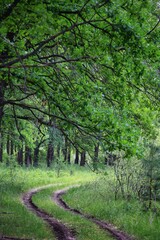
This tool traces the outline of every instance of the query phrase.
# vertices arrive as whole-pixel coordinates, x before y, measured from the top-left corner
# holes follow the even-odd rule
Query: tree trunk
[[[4,93],[6,85],[6,82],[4,80],[0,80],[0,133],[2,130],[2,118],[4,114],[3,110],[4,106]]]
[[[19,165],[23,166],[23,146],[22,148],[18,150],[18,154],[17,159]]]
[[[11,140],[10,143],[10,154],[13,155],[14,151],[14,147],[13,140]]]
[[[31,150],[28,146],[25,146],[25,166],[28,167],[32,164]]]
[[[67,160],[67,154],[68,156],[67,151],[67,146],[68,142],[67,144],[67,138],[65,136],[65,141],[63,151],[64,158],[64,162],[68,161]]]
[[[73,163],[78,164],[79,164],[79,153],[78,149],[76,149],[75,162]]]
[[[36,146],[34,150],[33,165],[34,167],[38,167],[39,159],[39,150],[42,143],[44,143],[44,141],[46,140],[42,139],[41,140],[38,144],[38,141],[36,141]]]
[[[53,160],[54,154],[54,149],[52,143],[53,142],[49,142],[48,144],[47,157],[47,167],[50,167]]]
[[[98,161],[99,149],[99,142],[96,146],[95,144],[94,154],[93,165],[93,169],[96,170],[97,170],[98,167],[97,166]]]
[[[67,159],[69,165],[71,162],[71,144],[69,142],[68,149],[68,154]]]
[[[4,161],[3,160],[3,138],[2,123],[2,119],[4,114],[3,110],[4,106],[4,93],[6,85],[6,82],[4,80],[0,80],[0,162]]]
[[[3,162],[3,133],[1,130],[0,135],[0,162]]]
[[[87,152],[83,151],[81,153],[80,166],[85,166],[86,157],[86,153]]]
[[[7,137],[7,141],[6,146],[7,154],[10,155],[10,137],[8,133]]]
[[[33,166],[35,167],[38,167],[39,157],[39,145],[37,145],[34,150]]]
[[[57,158],[59,161],[60,157],[60,149],[61,151],[60,146],[58,143],[57,150]]]

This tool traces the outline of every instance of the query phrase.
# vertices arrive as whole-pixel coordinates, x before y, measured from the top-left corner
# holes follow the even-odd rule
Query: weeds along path
[[[53,186],[58,186],[58,184],[55,185],[51,184],[53,185],[48,185],[41,187],[33,189],[23,195],[22,199],[24,204],[29,210],[33,212],[42,219],[50,226],[53,231],[53,232],[58,240],[75,240],[75,236],[74,235],[73,230],[70,229],[65,225],[60,222],[56,219],[55,219],[46,212],[37,207],[32,201],[32,196],[41,190]]]
[[[120,240],[134,240],[134,238],[123,232],[119,230],[114,226],[111,224],[104,221],[99,220],[94,217],[83,213],[76,209],[72,208],[66,204],[67,203],[63,201],[65,200],[62,200],[61,196],[67,192],[68,189],[69,191],[69,186],[68,188],[62,189],[55,192],[54,193],[52,198],[55,203],[64,209],[73,212],[75,214],[77,214],[93,222],[99,226],[101,228],[108,231],[115,239]],[[77,185],[75,186],[71,186],[73,187],[77,187]]]

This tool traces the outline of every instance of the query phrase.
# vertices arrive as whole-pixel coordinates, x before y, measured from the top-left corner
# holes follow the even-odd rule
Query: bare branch
[[[146,35],[146,36],[152,33],[158,26],[160,22],[160,18],[157,23],[155,25]]]

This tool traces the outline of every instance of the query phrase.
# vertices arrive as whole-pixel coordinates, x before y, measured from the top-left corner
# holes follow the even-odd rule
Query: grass
[[[67,194],[63,196],[63,199],[71,206],[78,209],[83,212],[96,216],[98,218],[106,221],[112,223],[120,229],[137,238],[135,239],[152,240],[160,240],[160,215],[156,215],[153,211],[148,212],[144,212],[140,203],[136,200],[125,201],[122,199],[114,200],[114,193],[113,188],[109,181],[108,185],[108,178],[103,178],[96,180],[93,184],[93,182],[85,186],[82,186],[76,189],[77,188],[70,189]]]
[[[0,172],[0,207],[0,235],[12,236],[36,239],[53,239],[52,234],[49,228],[46,228],[44,222],[33,214],[28,211],[22,204],[21,199],[22,194],[30,189],[35,187],[53,183],[64,183],[74,182],[78,179],[84,179],[84,176],[88,175],[88,179],[93,177],[89,173],[89,176],[86,171],[80,171],[76,175],[70,176],[70,170],[62,171],[60,176],[61,177],[57,178],[57,174],[54,170],[40,169],[29,169],[29,170],[16,167],[17,168],[6,168],[1,165]]]
[[[60,184],[42,190],[33,196],[33,200],[37,206],[52,214],[56,218],[65,223],[70,227],[75,229],[77,233],[77,239],[82,240],[108,240],[113,239],[91,222],[64,210],[54,204],[51,199],[52,192],[58,189],[68,186],[80,183],[80,187],[70,189],[63,197],[64,199],[71,207],[76,208],[83,212],[96,216],[98,218],[114,224],[115,226],[140,240],[159,240],[160,228],[160,215],[156,214],[152,211],[148,212],[144,212],[140,203],[134,199],[127,202],[119,198],[115,202],[114,197],[113,176],[111,171],[104,177],[98,177],[87,169],[70,166],[62,170],[59,177],[57,177],[57,171],[51,169],[49,170],[45,168],[37,169],[32,168],[28,169],[24,169],[19,167],[11,167],[7,168],[2,165],[0,167],[0,235],[39,240],[45,240],[55,239],[50,229],[43,221],[27,210],[21,201],[22,194],[32,188],[49,184]]]
[[[76,231],[77,235],[77,239],[86,240],[108,240],[113,239],[103,231],[96,226],[96,225],[89,221],[85,219],[70,212],[64,210],[54,204],[50,196],[54,193],[52,192],[57,190],[58,189],[63,188],[67,185],[62,185],[61,187],[59,186],[53,188],[45,189],[39,192],[35,195],[33,196],[33,200],[39,207],[52,214],[55,218],[59,219],[62,223],[67,223],[67,226]]]
[[[72,185],[77,183],[81,183],[81,184],[92,181],[95,177],[95,175],[86,169],[82,168],[70,167],[66,167],[63,171],[62,169],[58,178],[57,176],[57,172],[53,170],[43,169],[36,169],[32,168],[28,169],[17,167],[10,166],[12,167],[7,168],[2,165],[0,167],[0,236],[6,236],[41,240],[48,239],[46,240],[54,239],[54,237],[48,226],[42,220],[37,217],[31,212],[28,211],[25,206],[23,206],[21,199],[22,194],[32,188],[49,184],[62,184],[62,187]],[[105,234],[101,231],[93,224],[88,221],[77,216],[72,216],[72,214],[64,211],[57,206],[53,204],[50,198],[51,193],[60,186],[52,187],[44,190],[34,196],[34,200],[39,207],[42,207],[59,219],[67,223],[71,226],[75,227],[80,239],[86,240],[93,239],[98,239],[100,240],[107,239]],[[88,234],[92,227],[93,234],[92,232],[93,238],[89,238]],[[97,238],[97,234],[100,234],[100,238]]]

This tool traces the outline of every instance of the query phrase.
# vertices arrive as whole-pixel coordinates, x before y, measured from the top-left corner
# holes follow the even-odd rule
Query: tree
[[[148,137],[152,135],[152,129],[153,115],[157,114],[159,94],[158,86],[159,82],[158,64],[159,48],[158,50],[159,33],[158,29],[159,17],[158,1],[147,1],[134,4],[130,1],[97,1],[93,0],[87,1],[62,1],[35,1],[14,0],[6,4],[0,3],[1,10],[0,47],[1,70],[0,79],[0,132],[8,119],[12,119],[19,135],[21,135],[19,124],[27,121],[35,127],[35,122],[46,126],[55,127],[65,136],[70,137],[69,128],[74,134],[77,130],[81,136],[85,135],[95,139],[100,136],[109,150],[121,149],[129,155],[137,154],[138,150],[137,141],[141,133]]]

